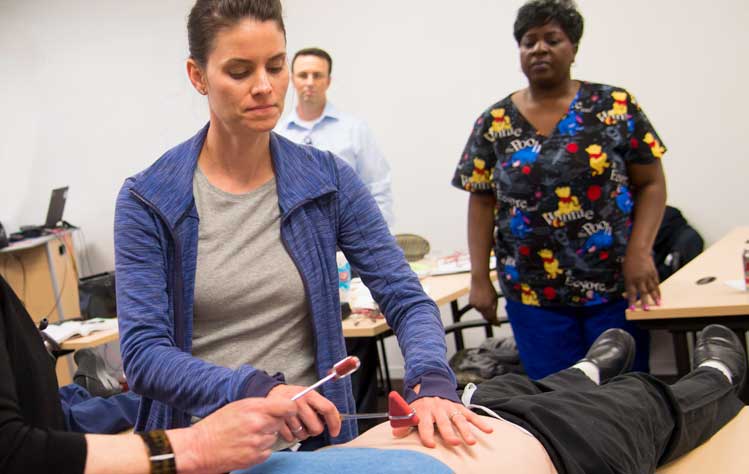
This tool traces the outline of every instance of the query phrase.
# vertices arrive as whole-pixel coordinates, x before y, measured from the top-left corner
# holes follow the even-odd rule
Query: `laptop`
[[[42,236],[45,230],[51,230],[57,228],[58,224],[62,222],[63,213],[67,197],[68,186],[60,188],[53,189],[51,196],[45,223],[42,225],[24,225],[20,226],[20,232],[12,233],[9,239],[14,242],[28,238],[32,238]]]
[[[46,229],[52,229],[57,228],[59,223],[63,220],[63,214],[68,192],[68,186],[60,188],[54,189],[53,188],[48,209],[46,220],[43,227]]]

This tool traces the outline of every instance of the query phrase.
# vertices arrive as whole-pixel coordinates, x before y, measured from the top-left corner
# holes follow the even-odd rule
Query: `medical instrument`
[[[409,427],[418,425],[419,419],[414,409],[409,406],[407,402],[403,399],[399,393],[391,391],[388,397],[388,412],[376,413],[346,414],[340,414],[341,420],[368,419],[383,418],[387,418],[390,422],[391,427],[396,428]]]
[[[361,364],[357,356],[348,356],[335,364],[327,376],[293,396],[290,400],[294,401],[300,398],[309,392],[320,386],[326,382],[332,380],[338,380],[344,378],[357,370]]]

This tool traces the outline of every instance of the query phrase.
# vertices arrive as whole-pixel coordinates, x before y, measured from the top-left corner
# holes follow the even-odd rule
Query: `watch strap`
[[[154,431],[137,433],[143,440],[147,447],[149,456],[151,474],[177,474],[175,458],[172,448],[165,430],[156,430]]]

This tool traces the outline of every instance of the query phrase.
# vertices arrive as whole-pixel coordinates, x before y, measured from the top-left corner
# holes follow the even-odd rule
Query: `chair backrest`
[[[2,223],[0,223],[0,249],[1,249],[8,246],[9,244],[8,238],[6,233],[2,225]]]
[[[660,281],[664,280],[702,252],[704,248],[704,242],[698,231],[691,227],[678,209],[667,205],[666,210],[653,247],[654,259],[659,275]]]

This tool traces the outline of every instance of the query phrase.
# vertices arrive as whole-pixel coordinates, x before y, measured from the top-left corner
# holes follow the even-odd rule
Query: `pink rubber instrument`
[[[338,380],[344,378],[357,370],[361,364],[357,356],[348,356],[335,364],[327,376],[293,396],[290,400],[295,401],[314,389],[331,380]]]
[[[340,414],[341,420],[386,418],[389,420],[391,427],[396,428],[409,427],[418,425],[419,419],[414,409],[413,410],[398,392],[391,391],[388,398],[388,412],[384,413]]]

